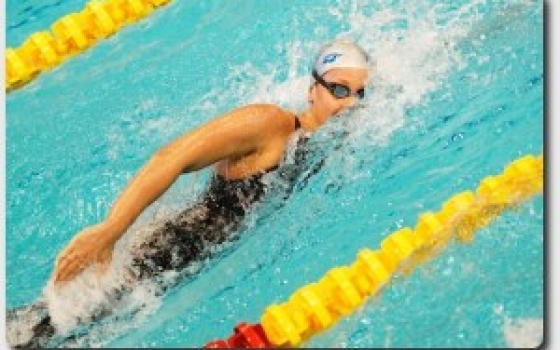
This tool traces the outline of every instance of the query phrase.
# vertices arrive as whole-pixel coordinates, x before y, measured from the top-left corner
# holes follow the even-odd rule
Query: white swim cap
[[[369,69],[369,55],[359,46],[350,40],[339,39],[323,46],[320,51],[314,63],[313,68],[319,76],[334,68],[358,68]]]

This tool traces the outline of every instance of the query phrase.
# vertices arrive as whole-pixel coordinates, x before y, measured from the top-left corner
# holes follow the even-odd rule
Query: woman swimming
[[[309,109],[301,113],[292,113],[273,105],[255,104],[233,110],[181,136],[155,153],[148,162],[129,183],[114,204],[105,220],[80,232],[58,256],[53,276],[55,286],[71,280],[87,267],[95,265],[103,272],[110,265],[115,244],[144,210],[167,190],[180,175],[214,165],[215,173],[207,189],[197,203],[149,233],[131,250],[132,262],[127,271],[130,283],[115,288],[115,294],[125,293],[137,281],[153,278],[166,271],[180,271],[190,263],[209,255],[209,249],[235,236],[244,217],[253,204],[263,199],[267,191],[267,185],[263,178],[266,173],[276,171],[281,164],[289,144],[296,136],[300,136],[298,144],[303,145],[308,135],[363,97],[365,85],[371,73],[370,61],[362,48],[350,41],[337,40],[322,47],[313,64],[311,84],[308,93]],[[39,300],[33,304],[8,311],[8,323],[24,324],[24,330],[8,337],[11,344],[18,347],[36,347],[49,346],[51,339],[58,335],[45,300]],[[91,321],[111,312],[110,308],[100,309],[88,317]],[[299,147],[295,155],[296,162],[302,162],[302,151]],[[298,174],[287,174],[293,180]]]
[[[323,46],[313,64],[311,85],[308,92],[309,109],[301,113],[292,113],[274,105],[256,104],[235,109],[181,136],[156,152],[148,162],[129,183],[111,208],[105,221],[87,228],[74,237],[57,258],[53,275],[55,284],[69,281],[89,265],[98,264],[102,272],[110,265],[115,244],[142,212],[168,189],[181,174],[196,171],[215,164],[215,174],[210,186],[200,202],[154,232],[153,236],[143,243],[134,256],[134,265],[138,268],[136,277],[149,276],[162,271],[181,268],[202,254],[206,245],[226,241],[229,232],[235,229],[248,208],[255,202],[261,200],[267,188],[260,179],[264,173],[275,170],[282,161],[289,141],[294,133],[299,131],[312,132],[364,96],[364,88],[371,72],[368,56],[362,48],[350,41],[338,40]]]

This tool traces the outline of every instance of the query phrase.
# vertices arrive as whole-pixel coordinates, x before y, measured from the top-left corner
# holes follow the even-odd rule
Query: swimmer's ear
[[[98,279],[99,278],[103,277],[106,273],[111,263],[112,259],[112,255],[113,251],[112,247],[108,247],[101,252],[100,253],[97,258],[96,271]]]

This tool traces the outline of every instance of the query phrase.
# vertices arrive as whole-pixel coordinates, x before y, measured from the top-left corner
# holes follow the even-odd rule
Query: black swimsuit
[[[265,174],[278,168],[277,166],[246,179],[238,180],[228,180],[218,175],[214,176],[202,197],[196,204],[150,233],[149,239],[141,243],[139,247],[132,252],[133,259],[130,271],[138,280],[155,278],[163,272],[171,270],[180,271],[190,263],[211,255],[211,247],[235,238],[244,217],[251,206],[262,199],[267,191],[267,185],[261,180]],[[24,347],[39,347],[48,346],[56,332],[44,303],[40,301],[31,305],[8,311],[7,320],[16,323],[21,319],[28,324],[31,333],[30,338],[17,345]],[[291,184],[287,191],[291,192],[294,184],[302,170],[307,153],[301,146],[305,145],[307,138],[302,136],[297,143],[294,163],[281,166],[278,170],[278,176],[288,180]],[[128,290],[131,286],[124,285],[114,291],[116,297]],[[296,116],[295,121],[295,130],[299,129],[301,125]],[[161,288],[166,289],[168,285],[163,284]]]
[[[148,241],[142,243],[139,249],[134,252],[135,256],[133,260],[133,273],[140,279],[156,275],[167,270],[177,270],[183,268],[191,262],[209,256],[209,247],[222,243],[233,238],[242,220],[252,204],[261,200],[267,190],[267,186],[262,180],[263,175],[279,168],[275,166],[251,177],[239,180],[228,180],[219,175],[214,175],[208,188],[200,201],[171,220],[167,221],[163,226],[155,230]],[[295,121],[295,129],[297,130],[302,127],[296,116]]]

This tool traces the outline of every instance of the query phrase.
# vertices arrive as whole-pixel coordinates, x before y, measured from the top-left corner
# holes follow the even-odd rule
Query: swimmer
[[[277,171],[290,141],[294,136],[304,143],[308,135],[364,97],[366,84],[371,73],[371,64],[365,51],[355,43],[345,40],[337,40],[322,47],[313,64],[308,95],[309,109],[299,113],[293,113],[274,105],[254,104],[232,110],[182,135],[156,152],[127,185],[110,210],[105,220],[80,232],[70,242],[57,257],[52,277],[55,286],[70,281],[89,266],[95,266],[101,274],[111,265],[114,246],[143,211],[158,198],[183,174],[214,166],[214,173],[207,189],[194,205],[152,232],[132,250],[132,267],[128,270],[131,283],[147,278],[152,279],[162,272],[171,270],[178,271],[192,262],[208,256],[209,248],[232,238],[247,211],[267,193],[267,186],[261,179],[268,172]],[[17,347],[44,347],[57,333],[44,300],[40,299],[33,304],[8,311],[7,319],[10,324],[24,323],[26,331],[8,342]],[[130,284],[117,291],[125,293]],[[111,310],[101,310],[100,317]],[[296,149],[295,160],[301,160]]]
[[[155,232],[153,239],[145,243],[141,254],[135,257],[139,277],[159,271],[180,268],[202,252],[204,243],[219,243],[228,238],[223,233],[225,227],[235,226],[250,206],[262,199],[267,187],[260,181],[263,174],[277,169],[282,160],[289,141],[293,134],[301,131],[312,133],[332,118],[364,97],[365,89],[371,70],[368,56],[360,46],[348,40],[336,40],[322,47],[314,62],[311,73],[311,83],[308,93],[309,109],[299,113],[294,113],[274,105],[262,104],[249,105],[232,110],[182,135],[156,152],[127,185],[115,202],[104,221],[85,229],[75,236],[57,257],[53,277],[55,285],[71,280],[87,267],[96,264],[100,271],[105,271],[111,262],[115,244],[144,210],[167,190],[181,174],[193,172],[213,165],[215,173],[208,189],[200,202],[187,210]]]

